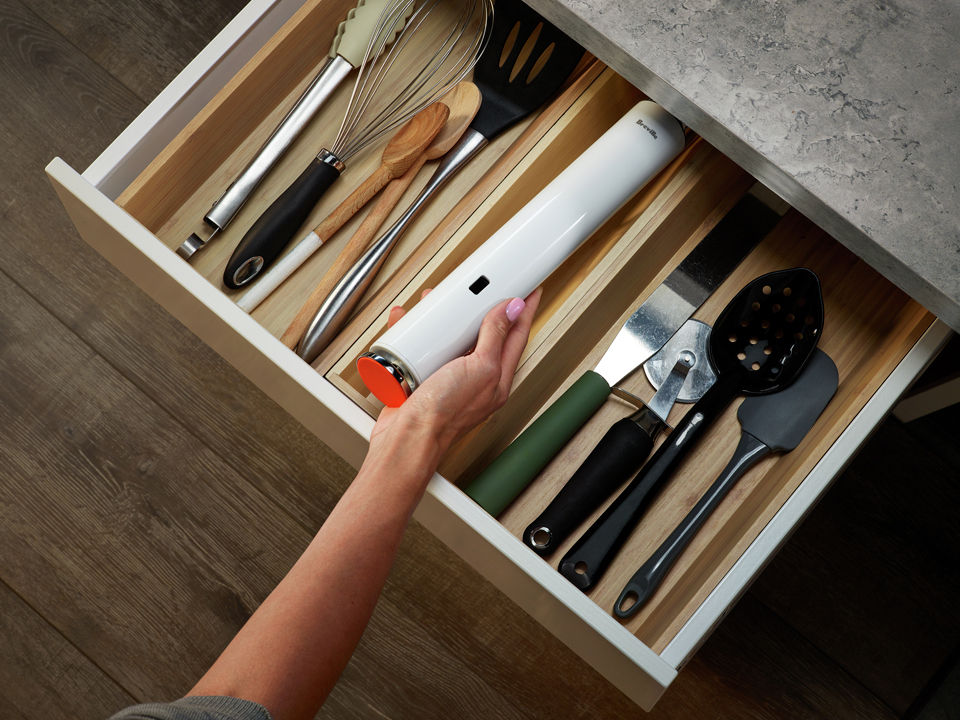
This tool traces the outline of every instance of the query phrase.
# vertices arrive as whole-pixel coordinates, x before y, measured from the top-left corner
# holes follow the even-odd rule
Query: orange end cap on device
[[[382,402],[389,407],[399,407],[407,398],[407,393],[401,381],[393,371],[372,357],[362,356],[357,360],[357,368],[362,380],[369,390]]]

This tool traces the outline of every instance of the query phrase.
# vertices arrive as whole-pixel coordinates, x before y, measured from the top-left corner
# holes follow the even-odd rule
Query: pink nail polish
[[[510,301],[506,307],[506,316],[510,322],[515,322],[525,307],[525,301],[520,298],[515,298]]]

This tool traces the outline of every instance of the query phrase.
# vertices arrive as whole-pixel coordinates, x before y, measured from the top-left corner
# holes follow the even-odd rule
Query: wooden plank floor
[[[242,6],[242,1],[0,0],[0,147],[4,156],[0,237],[0,590],[0,718],[103,718],[132,701],[176,698],[188,688],[291,564],[350,480],[349,468],[79,240],[41,172],[54,154],[83,169]],[[956,444],[960,413],[955,407],[905,426],[889,419],[756,584],[689,664],[650,716],[654,718],[957,718],[960,691],[960,524],[960,456]],[[413,526],[363,643],[320,716],[327,718],[624,718],[641,714],[628,700],[418,525]]]

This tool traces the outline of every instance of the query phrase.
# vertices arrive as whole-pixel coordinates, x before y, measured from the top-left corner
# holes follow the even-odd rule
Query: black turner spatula
[[[582,48],[522,2],[515,0],[497,0],[494,10],[494,19],[488,46],[475,67],[473,80],[481,92],[484,101],[470,127],[489,140],[539,108],[550,96],[554,94],[571,74],[585,53]]]
[[[585,55],[583,48],[519,0],[496,0],[489,40],[474,69],[473,82],[481,91],[482,101],[474,120],[455,146],[445,155],[425,189],[432,193],[493,139],[535,111],[560,89]]]

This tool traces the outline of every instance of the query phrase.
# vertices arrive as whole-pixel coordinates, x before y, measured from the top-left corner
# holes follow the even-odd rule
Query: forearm
[[[439,460],[441,449],[426,428],[404,428],[402,432],[391,432],[376,440],[360,471],[297,563],[258,609],[190,694],[229,694],[262,703],[277,720],[312,718],[334,685],[363,632],[389,572],[408,520]]]
[[[425,381],[401,408],[385,408],[379,416],[364,466],[295,566],[258,609],[190,694],[230,695],[264,704],[276,720],[310,720],[328,695],[359,640],[370,617],[410,517],[447,446],[499,408],[507,398],[540,297],[538,289],[525,302],[519,299],[505,300],[486,314],[473,352],[446,364]],[[391,324],[402,316],[402,307],[391,310]]]

